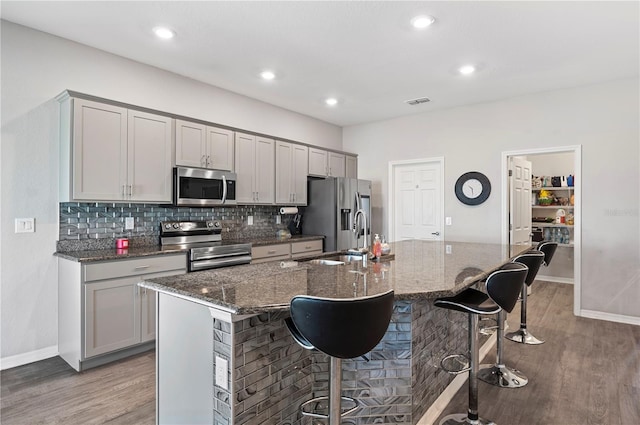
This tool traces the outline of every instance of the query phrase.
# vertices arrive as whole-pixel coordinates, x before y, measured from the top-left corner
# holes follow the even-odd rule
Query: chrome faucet
[[[354,226],[353,224],[354,231],[356,231],[359,217],[362,216],[363,226],[364,239],[362,248],[358,248],[357,238],[355,251],[362,256],[362,263],[363,267],[367,266],[368,253],[367,222],[366,212],[362,209],[358,209],[354,215]]]

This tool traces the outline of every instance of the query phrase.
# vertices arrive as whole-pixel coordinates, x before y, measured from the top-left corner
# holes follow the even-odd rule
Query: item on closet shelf
[[[543,183],[542,186],[545,187],[550,187],[552,186],[551,181],[551,177],[549,176],[542,176]]]
[[[574,177],[573,175],[569,175],[567,178],[567,184],[569,187],[573,187],[574,185]]]
[[[532,176],[532,188],[536,189],[540,189],[542,186],[542,177],[540,176]]]
[[[551,185],[554,187],[560,187],[561,185],[561,177],[559,176],[555,176],[551,177]]]
[[[569,225],[574,225],[574,215],[571,213],[569,213],[566,217],[566,224]]]
[[[552,204],[553,200],[554,199],[552,194],[548,191],[544,189],[541,189],[538,195],[538,201],[539,205],[543,206],[547,206]]]
[[[565,224],[565,221],[566,213],[564,209],[558,209],[556,212],[556,224]]]
[[[563,187],[567,187],[567,180],[565,176],[561,176],[561,182],[560,186]]]
[[[573,193],[570,197],[570,203],[573,207],[574,205],[574,195]]]

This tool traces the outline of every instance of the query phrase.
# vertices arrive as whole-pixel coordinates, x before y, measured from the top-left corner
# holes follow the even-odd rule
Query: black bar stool
[[[528,252],[527,254],[536,254],[540,257],[539,262],[535,271],[532,275],[528,277],[522,289],[521,318],[520,328],[514,332],[507,333],[505,337],[512,341],[532,345],[544,344],[544,340],[538,339],[527,331],[527,298],[528,296],[527,289],[534,281],[540,267],[543,263],[549,264],[554,254],[558,244],[554,242],[541,242],[537,249]],[[526,261],[524,258],[522,262]]]
[[[446,416],[440,421],[440,425],[473,424],[492,424],[478,416],[478,381],[477,377],[479,357],[478,338],[478,315],[490,315],[498,313],[503,309],[509,312],[514,308],[528,271],[527,267],[518,263],[511,263],[489,275],[486,281],[487,294],[472,288],[467,289],[456,296],[438,299],[433,303],[439,307],[468,313],[469,321],[469,367],[458,372],[469,371],[469,404],[467,414],[454,414]]]
[[[504,388],[518,388],[528,384],[528,379],[523,373],[516,369],[506,366],[503,359],[503,348],[505,324],[507,315],[504,309],[498,313],[497,342],[497,346],[496,363],[492,365],[488,364],[481,365],[478,374],[479,379],[492,385]],[[523,292],[526,292],[526,287],[533,282],[544,259],[544,254],[538,251],[529,251],[514,258],[511,262],[523,264],[529,268],[523,284]]]
[[[330,356],[330,366],[329,397],[318,397],[303,403],[301,409],[302,415],[329,419],[329,425],[340,425],[341,417],[357,410],[358,402],[354,399],[341,396],[341,359],[350,359],[360,357],[371,351],[382,339],[388,328],[393,310],[394,292],[391,290],[382,294],[367,297],[346,299],[335,299],[306,296],[295,296],[290,303],[290,318],[284,319],[295,341],[307,349],[316,349]],[[329,414],[325,415],[305,410],[307,406],[324,400],[329,400]],[[354,407],[342,412],[341,399],[354,403]]]

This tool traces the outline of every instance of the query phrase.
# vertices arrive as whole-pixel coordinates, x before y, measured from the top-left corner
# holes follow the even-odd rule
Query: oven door
[[[179,206],[205,206],[228,205],[236,205],[236,197],[235,188],[236,174],[230,172],[192,168],[176,167],[174,170],[173,204]]]

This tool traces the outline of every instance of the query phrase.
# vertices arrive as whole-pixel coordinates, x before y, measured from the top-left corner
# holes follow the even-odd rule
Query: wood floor
[[[543,345],[534,346],[505,341],[504,346],[505,365],[521,370],[529,379],[529,383],[522,388],[512,389],[494,387],[483,382],[479,382],[479,413],[482,418],[493,421],[500,425],[534,425],[538,424],[555,425],[636,425],[640,424],[640,327],[573,316],[573,286],[569,285],[536,281],[532,287],[534,293],[528,297],[528,329],[533,335],[546,341]],[[466,382],[442,415],[467,412],[468,403],[468,388]],[[519,328],[520,311],[517,307],[508,317],[509,332]],[[495,359],[495,350],[482,362],[491,364]]]
[[[505,363],[523,371],[531,381],[527,386],[517,389],[502,389],[479,382],[480,415],[501,425],[583,425],[587,424],[618,425],[640,425],[640,327],[573,317],[573,286],[536,281],[529,300],[529,329],[537,337],[546,339],[546,343],[539,346],[528,346],[505,341]],[[63,424],[68,425],[93,424],[126,425],[155,423],[155,353],[149,352],[108,365],[77,373],[58,357],[7,370],[1,372],[1,398],[0,421],[1,425]],[[443,414],[467,412],[467,388],[466,383]],[[519,306],[508,319],[510,330],[517,329],[519,322]],[[495,356],[489,355],[484,362],[492,362]]]

